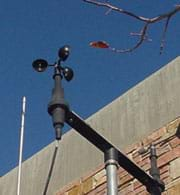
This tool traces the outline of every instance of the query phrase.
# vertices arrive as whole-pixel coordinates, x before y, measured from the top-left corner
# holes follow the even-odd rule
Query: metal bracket
[[[86,122],[73,112],[72,111],[68,111],[67,110],[65,119],[67,124],[73,128],[80,134],[88,140],[88,141],[94,145],[101,151],[105,154],[109,149],[113,148],[116,150],[117,154],[117,160],[120,166],[124,169],[135,178],[139,180],[142,184],[146,186],[148,192],[151,193],[150,189],[154,189],[159,188],[163,191],[164,191],[164,185],[163,183],[158,181],[148,174],[133,162],[124,154],[120,151],[103,137],[104,136],[99,135],[90,125],[86,124]]]

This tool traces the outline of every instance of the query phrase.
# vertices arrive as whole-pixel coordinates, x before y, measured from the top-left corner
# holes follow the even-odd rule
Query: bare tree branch
[[[162,20],[166,20],[162,36],[160,47],[160,54],[161,54],[164,48],[165,42],[165,38],[168,27],[169,22],[172,17],[173,16],[178,12],[180,11],[180,4],[176,5],[174,9],[169,12],[168,12],[152,18],[142,17],[144,16],[139,16],[133,13],[118,7],[114,6],[111,4],[106,2],[102,2],[95,0],[83,0],[84,2],[98,6],[108,8],[108,11],[105,13],[107,14],[111,11],[115,11],[129,16],[144,23],[144,25],[140,33],[136,33],[137,36],[138,34],[140,38],[136,45],[131,48],[127,49],[123,49],[109,48],[111,50],[120,53],[131,52],[138,48],[146,39],[147,41],[147,33],[149,25],[160,21]]]
[[[121,49],[111,48],[110,46],[110,50],[111,50],[118,53],[124,53],[131,52],[138,48],[147,38],[146,37],[148,36],[146,36],[149,23],[146,23],[144,27],[142,29],[140,34],[138,35],[140,35],[140,39],[139,40],[134,47],[127,49]]]

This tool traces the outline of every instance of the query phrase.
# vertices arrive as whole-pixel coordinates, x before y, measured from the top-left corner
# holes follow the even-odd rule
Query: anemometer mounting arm
[[[73,128],[81,135],[86,138],[89,142],[96,146],[99,150],[103,152],[105,156],[105,162],[107,161],[108,155],[111,159],[114,155],[114,160],[118,162],[119,165],[135,178],[139,180],[142,184],[146,186],[148,192],[152,193],[153,195],[153,191],[160,191],[160,193],[165,190],[164,189],[164,184],[160,181],[153,177],[149,175],[143,170],[133,162],[120,151],[109,142],[89,125],[75,113],[71,111],[67,111],[66,114],[66,123]],[[108,153],[113,149],[114,150],[112,156],[110,152],[110,156]]]

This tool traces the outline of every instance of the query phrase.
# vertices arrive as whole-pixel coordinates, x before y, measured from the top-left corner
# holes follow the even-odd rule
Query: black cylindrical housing
[[[111,159],[117,161],[118,163],[118,152],[115,148],[111,147],[113,148],[108,149],[105,153],[104,159],[105,157],[104,161],[105,159],[105,162]]]
[[[150,158],[151,164],[150,173],[154,179],[159,180],[160,178],[160,172],[157,166],[157,160],[156,147],[152,144],[150,147]]]
[[[57,105],[53,111],[52,112],[52,120],[54,127],[56,124],[60,124],[63,125],[65,121],[65,110],[62,106],[61,108],[61,105]]]
[[[64,91],[61,85],[61,81],[62,77],[61,75],[61,71],[60,67],[56,67],[55,69],[55,73],[53,77],[54,79],[54,88],[52,92],[52,97],[50,102],[48,105],[48,112],[52,117],[53,126],[54,126],[56,133],[56,138],[57,140],[61,139],[62,128],[64,125],[65,120],[66,112],[68,108],[68,107],[65,101],[64,96]]]
[[[160,173],[159,169],[157,165],[157,157],[156,148],[154,144],[151,144],[150,149],[150,164],[151,162],[150,174],[155,180],[159,182],[159,184],[162,184],[158,186],[158,184],[156,187],[152,187],[149,189],[147,190],[149,191],[151,195],[161,195],[161,192],[165,191],[164,190],[164,184],[160,179]]]

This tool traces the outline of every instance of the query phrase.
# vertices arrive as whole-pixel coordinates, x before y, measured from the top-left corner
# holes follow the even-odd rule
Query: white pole
[[[20,195],[21,178],[21,171],[22,159],[23,147],[24,131],[25,114],[26,103],[26,99],[25,95],[22,99],[22,108],[21,123],[20,135],[20,139],[19,154],[19,161],[18,172],[17,187],[17,195]]]

